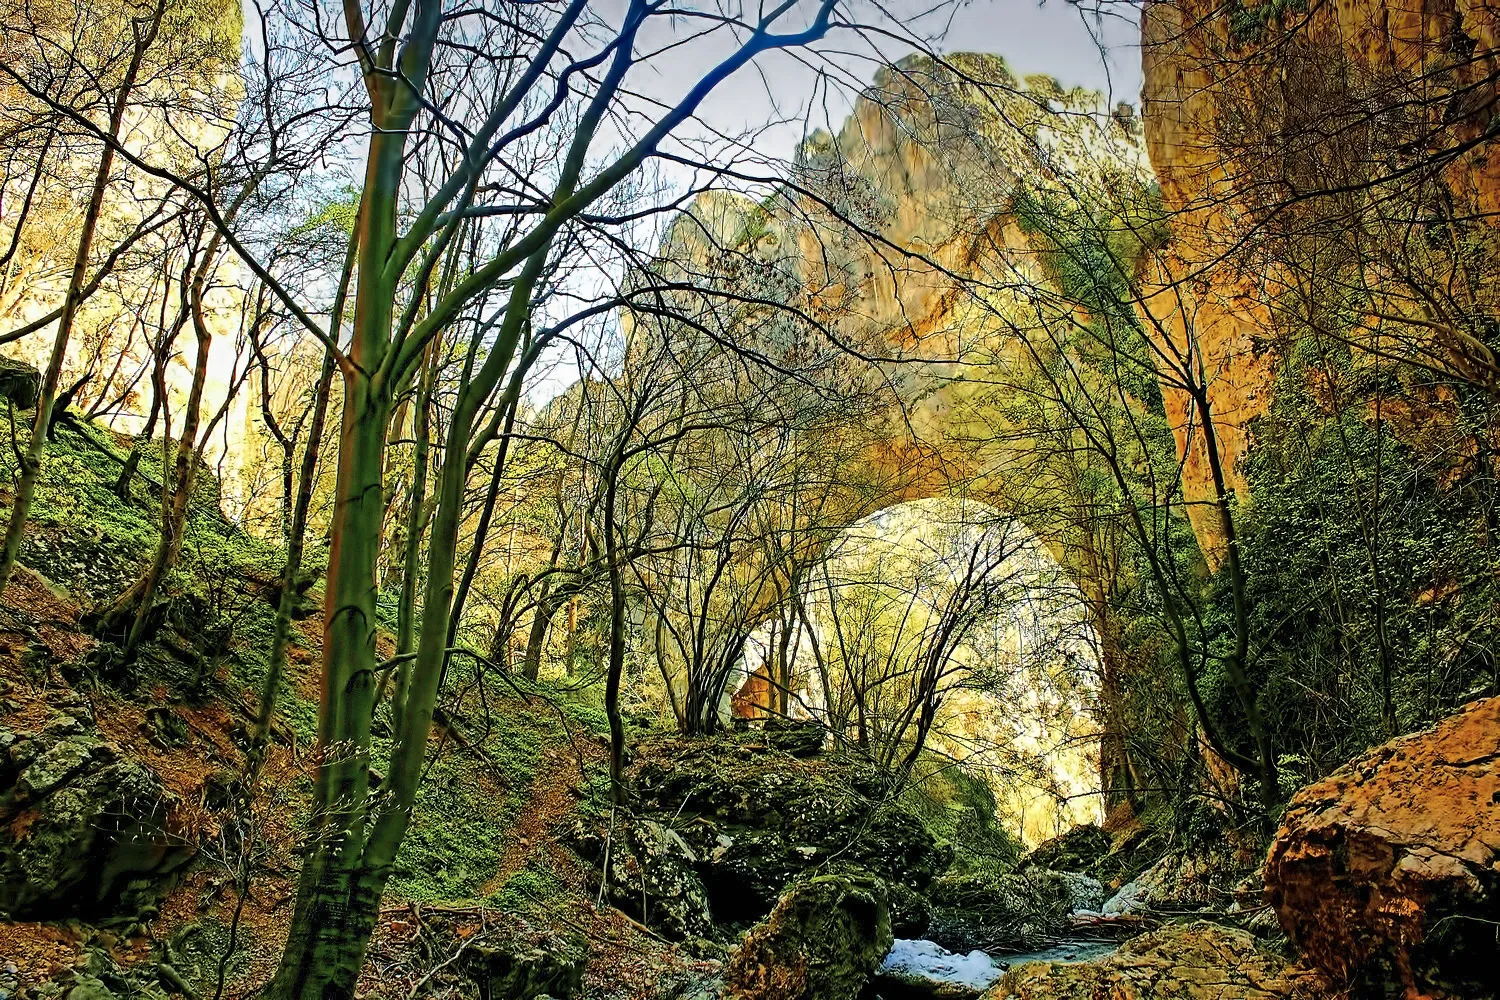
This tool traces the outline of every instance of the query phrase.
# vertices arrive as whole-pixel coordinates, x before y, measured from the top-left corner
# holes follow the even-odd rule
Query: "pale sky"
[[[1049,74],[1067,86],[1081,85],[1105,93],[1110,105],[1120,101],[1138,103],[1141,78],[1136,5],[1129,0],[1085,0],[1084,6],[1059,0],[973,0],[933,10],[935,0],[892,0],[879,6],[891,16],[882,27],[903,29],[941,52],[974,52],[1000,54],[1019,75]],[[856,87],[870,84],[880,60],[894,61],[914,49],[892,38],[855,38],[847,34],[822,43],[815,58],[805,53],[768,52],[717,90],[700,110],[699,118],[727,135],[760,128],[778,116],[783,122],[756,136],[756,152],[771,158],[788,159],[807,127],[838,128],[851,106]],[[680,49],[681,58],[651,61],[650,79],[633,78],[633,83],[653,96],[674,99],[701,76],[720,47],[700,44]],[[839,68],[845,76],[835,87],[821,87],[812,63]],[[853,16],[876,23],[872,7],[858,6]],[[620,0],[603,0],[602,7],[614,6]],[[1100,18],[1095,12],[1101,7],[1110,13]]]

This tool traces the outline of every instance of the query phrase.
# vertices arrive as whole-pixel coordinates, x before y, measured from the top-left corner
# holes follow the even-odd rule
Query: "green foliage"
[[[388,891],[397,898],[423,901],[468,899],[482,895],[482,885],[495,873],[506,846],[506,831],[515,815],[518,799],[509,785],[499,795],[485,765],[453,746],[440,749],[430,764],[417,795],[411,825],[401,846]],[[530,777],[535,764],[535,747],[517,746],[515,758],[504,758],[508,778]],[[376,751],[386,751],[377,740]]]
[[[87,424],[83,432],[61,425],[46,452],[22,555],[23,561],[62,585],[87,606],[106,606],[132,581],[155,550],[159,533],[159,492],[163,469],[175,456],[164,456],[160,442],[141,443],[139,474],[132,482],[130,503],[112,491],[126,456],[109,431]],[[280,577],[284,554],[227,522],[218,510],[218,482],[208,469],[197,477],[179,566],[169,575],[162,593],[169,607],[168,620],[178,634],[193,643],[197,662],[168,651],[148,650],[142,656],[143,679],[163,682],[178,695],[202,697],[220,667],[227,667],[229,680],[242,689],[257,690],[267,666],[275,615],[269,586]],[[277,709],[301,742],[310,743],[316,735],[316,706],[298,694],[290,678],[284,678]],[[0,475],[15,475],[13,452],[8,441],[0,443]]]
[[[952,847],[954,854],[953,870],[959,872],[979,872],[1000,873],[1013,867],[1023,851],[1020,841],[1001,826],[997,818],[995,796],[987,782],[949,757],[929,751],[923,754],[914,768],[911,779],[900,794],[899,805],[917,817],[937,840]]]
[[[288,229],[285,235],[288,240],[309,240],[315,237],[339,236],[347,238],[353,234],[357,220],[361,196],[357,189],[347,188],[313,208],[301,222]]]
[[[1078,353],[1069,360],[1106,365],[1112,378],[1131,396],[1153,409],[1161,406],[1161,393],[1150,361],[1152,354],[1135,314],[1133,285],[1146,255],[1164,245],[1168,237],[1167,216],[1158,187],[1121,183],[1117,203],[1082,204],[1054,193],[1022,189],[1012,198],[1012,212],[1049,278],[1056,284],[1064,307],[1086,310],[1091,338],[1081,338],[1072,345]]]
[[[1283,19],[1286,15],[1306,13],[1309,9],[1308,0],[1262,0],[1247,6],[1244,0],[1237,0],[1226,6],[1231,41],[1236,48],[1256,44],[1264,40],[1267,28]]]
[[[489,903],[507,912],[521,912],[542,906],[559,895],[565,888],[563,881],[554,873],[533,862],[509,877],[501,887],[488,898]]]
[[[1273,411],[1258,425],[1249,470],[1254,505],[1240,511],[1253,622],[1252,664],[1289,769],[1301,780],[1313,779],[1390,734],[1383,717],[1388,691],[1397,732],[1428,725],[1497,681],[1494,608],[1500,600],[1489,541],[1495,531],[1495,484],[1486,462],[1471,463],[1463,454],[1462,434],[1483,433],[1484,400],[1464,400],[1454,438],[1423,455],[1401,440],[1395,423],[1373,422],[1371,406],[1347,406],[1331,414],[1312,390],[1332,379],[1342,398],[1382,398],[1389,414],[1405,413],[1439,388],[1429,384],[1406,385],[1343,349],[1321,359],[1307,350],[1295,353],[1278,383]]]
[[[463,733],[463,740],[438,738],[414,807],[411,825],[401,847],[389,891],[397,898],[417,900],[457,900],[483,897],[485,884],[494,877],[534,789],[545,753],[552,751],[562,767],[572,768],[572,740],[592,739],[608,730],[602,711],[590,701],[598,692],[570,692],[544,686],[526,703],[479,694],[480,677],[472,664],[459,659],[450,666],[448,690],[458,693],[446,712]],[[539,898],[556,889],[544,889],[551,875],[526,869],[496,892],[518,898],[528,892]],[[375,759],[384,760],[391,744],[388,738],[374,740]]]

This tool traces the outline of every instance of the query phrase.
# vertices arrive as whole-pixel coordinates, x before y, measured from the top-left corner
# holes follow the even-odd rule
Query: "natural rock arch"
[[[626,314],[633,361],[643,364],[651,345],[700,339],[710,344],[697,359],[750,351],[788,373],[786,397],[796,399],[809,381],[838,387],[836,403],[806,421],[806,437],[830,453],[819,485],[838,484],[816,503],[822,522],[802,540],[810,558],[838,532],[882,509],[911,500],[963,496],[1016,512],[1066,569],[1093,610],[1104,642],[1103,687],[1112,685],[1110,598],[1123,559],[1081,503],[1088,451],[1058,414],[1016,412],[1057,389],[1031,385],[1048,366],[1097,345],[1099,324],[1135,328],[1126,288],[1101,295],[1098,276],[1075,274],[1082,250],[1102,252],[1122,282],[1138,271],[1150,238],[1131,213],[1148,214],[1152,190],[1138,121],[1128,107],[1109,112],[1094,93],[1066,89],[1050,78],[1017,79],[997,56],[957,55],[940,63],[917,57],[881,72],[837,137],[818,132],[805,143],[790,181],[761,201],[726,192],[701,195],[672,227],[655,262],[637,286],[671,306]],[[1069,233],[1048,227],[1059,219],[1072,221]]]

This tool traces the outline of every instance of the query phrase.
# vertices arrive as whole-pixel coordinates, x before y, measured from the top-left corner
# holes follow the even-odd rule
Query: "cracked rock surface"
[[[39,731],[27,736],[0,727],[0,911],[13,916],[56,917],[104,914],[149,904],[169,876],[193,856],[193,844],[175,831],[171,815],[174,800],[152,773],[101,737],[85,704],[67,705],[72,711],[55,711]]]
[[[1392,740],[1298,793],[1291,801],[1265,866],[1266,893],[1286,933],[1313,962],[1332,975],[1359,980],[1393,979],[1410,990],[1439,989],[1465,995],[1485,994],[1500,988],[1500,963],[1495,962],[1495,921],[1500,920],[1500,698],[1488,698],[1426,731]]]
[[[1033,962],[1011,968],[980,1000],[1204,1000],[1342,1000],[1343,994],[1335,991],[1321,974],[1289,963],[1286,959],[1260,949],[1250,933],[1204,921],[1170,925],[1126,942],[1117,952],[1092,962],[1072,963]]]

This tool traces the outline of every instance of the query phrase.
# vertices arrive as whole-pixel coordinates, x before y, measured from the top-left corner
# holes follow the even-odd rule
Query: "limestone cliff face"
[[[1033,451],[1001,414],[1034,349],[1065,350],[1084,312],[1050,272],[1021,208],[1044,197],[1067,209],[1145,192],[1150,178],[1139,121],[1128,107],[1110,111],[1095,92],[1067,88],[1050,77],[1017,78],[999,57],[959,54],[940,63],[915,57],[880,72],[836,137],[820,129],[804,143],[788,186],[760,202],[733,193],[702,196],[670,233],[661,251],[666,278],[753,287],[758,295],[792,306],[802,319],[778,311],[755,319],[737,311],[726,324],[723,305],[677,307],[731,327],[735,342],[755,348],[790,369],[816,371],[823,380],[863,394],[861,473],[878,491],[875,506],[850,511],[850,522],[891,503],[963,491],[1006,506],[1006,495]]]
[[[1352,344],[1367,358],[1401,358],[1494,391],[1497,370],[1491,346],[1500,282],[1495,278],[1496,208],[1500,206],[1500,158],[1493,157],[1500,10],[1468,0],[1403,5],[1381,0],[1312,4],[1299,0],[1151,0],[1142,16],[1146,145],[1167,207],[1174,214],[1172,246],[1155,261],[1143,313],[1161,342],[1202,365],[1204,389],[1231,488],[1243,486],[1242,463],[1250,442],[1250,422],[1269,407],[1278,349],[1310,333]],[[1168,386],[1168,401],[1185,455],[1185,487],[1190,500],[1213,496],[1200,417],[1189,421],[1189,395]],[[1203,508],[1194,523],[1210,551],[1219,543],[1218,526]]]

